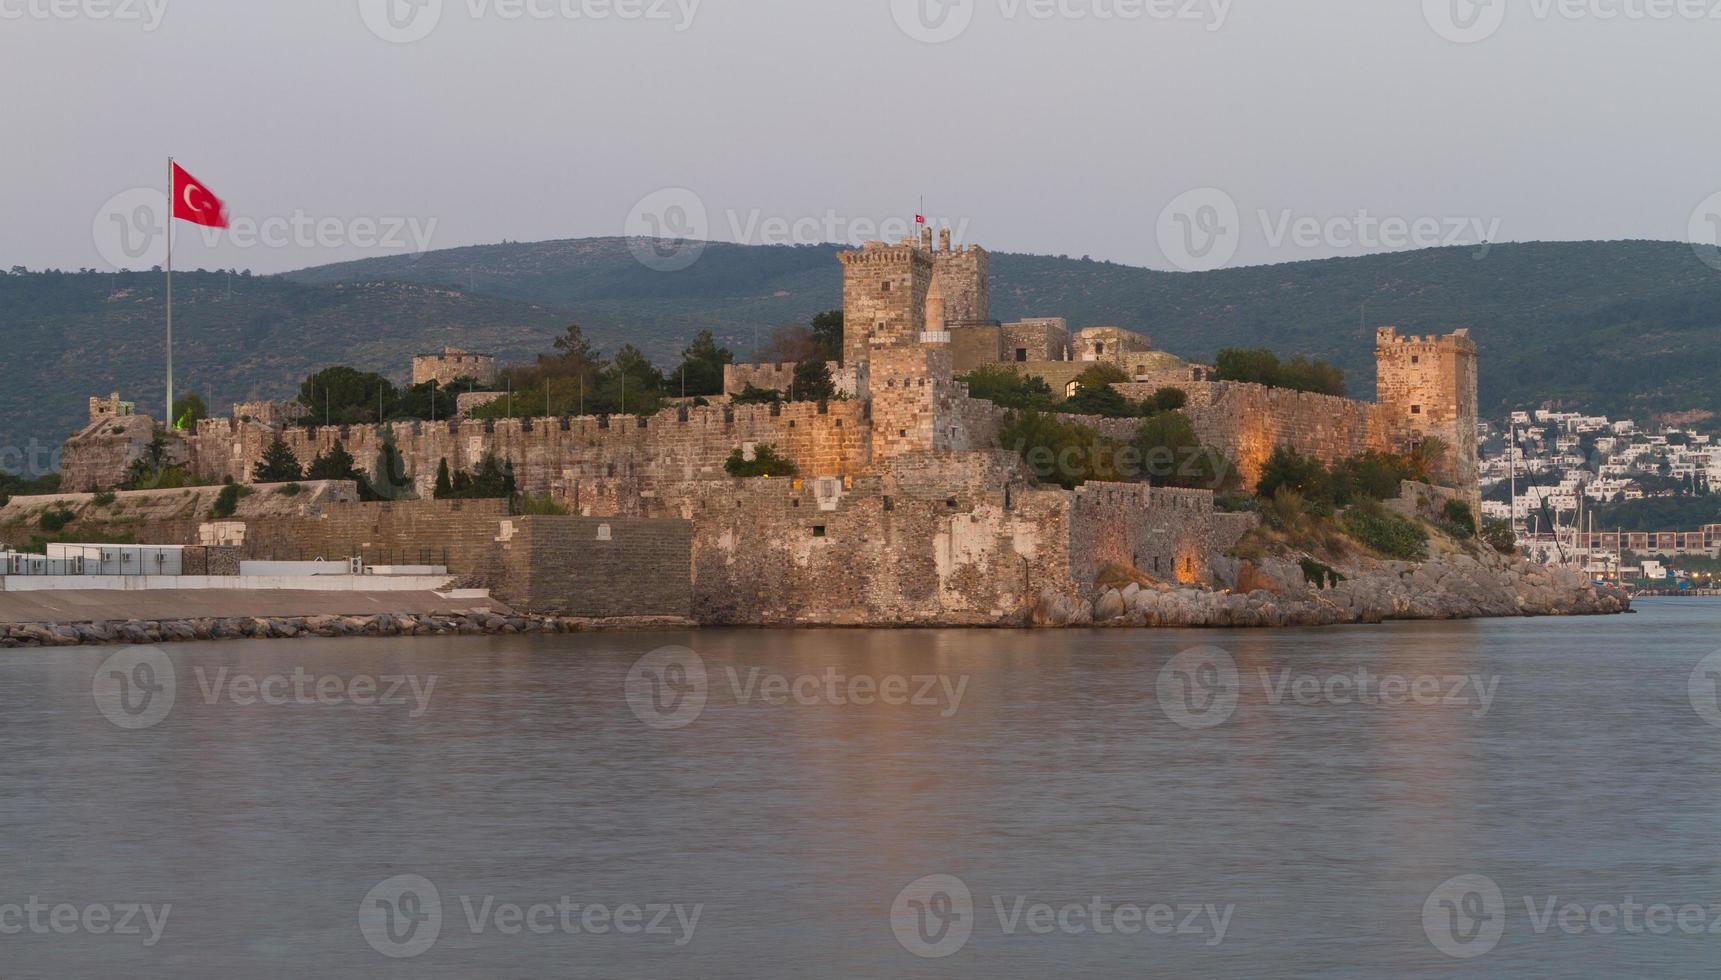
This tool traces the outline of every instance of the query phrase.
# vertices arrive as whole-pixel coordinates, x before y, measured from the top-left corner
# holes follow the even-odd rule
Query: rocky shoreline
[[[204,618],[199,619],[35,624],[9,624],[0,626],[0,648],[124,644],[145,644],[246,639],[486,635],[547,634],[693,628],[693,621],[673,618],[647,618],[601,619],[507,615],[485,612],[454,614],[387,614],[343,616]]]
[[[1392,620],[1434,620],[1550,616],[1611,615],[1631,612],[1630,599],[1621,592],[1600,589],[1578,574],[1478,549],[1443,553],[1421,563],[1361,559],[1339,570],[1288,558],[1269,558],[1254,562],[1231,560],[1218,577],[1230,588],[1208,589],[1184,586],[1131,584],[1106,590],[1092,598],[1043,595],[1028,617],[1035,626],[1199,627],[1289,627],[1376,623]]]
[[[978,622],[969,617],[941,623],[802,623],[774,625],[791,628],[851,627],[906,628],[1041,627],[1163,627],[1272,628],[1377,623],[1392,620],[1441,620],[1543,616],[1611,615],[1632,611],[1625,594],[1598,588],[1574,572],[1537,565],[1485,549],[1448,549],[1421,563],[1359,558],[1338,569],[1296,558],[1228,559],[1216,570],[1217,588],[1138,581],[1080,596],[1044,594],[1023,613],[1002,622]],[[163,643],[246,639],[546,634],[698,628],[694,620],[653,617],[606,619],[517,615],[472,610],[464,613],[239,617],[0,625],[0,648]]]

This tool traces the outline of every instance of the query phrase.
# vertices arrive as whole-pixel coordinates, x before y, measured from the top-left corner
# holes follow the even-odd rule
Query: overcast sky
[[[1167,269],[1295,260],[1444,242],[1643,238],[1684,241],[1721,209],[1721,135],[1713,108],[1721,23],[1710,0],[1394,0],[367,0],[0,0],[0,76],[6,81],[1,265],[146,268],[159,256],[139,250],[172,155],[226,200],[236,229],[212,241],[182,225],[175,265],[281,270],[396,251],[685,228],[721,240],[867,239],[882,222],[909,222],[923,194],[929,214],[996,250],[1078,255]]]

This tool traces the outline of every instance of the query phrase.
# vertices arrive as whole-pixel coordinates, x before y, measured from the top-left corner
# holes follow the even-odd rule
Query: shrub
[[[1346,577],[1331,567],[1312,558],[1305,557],[1299,562],[1307,582],[1322,590],[1333,587],[1346,580]]]
[[[528,493],[521,496],[514,508],[516,513],[523,516],[569,516],[569,510],[559,503],[549,494],[538,496]]]
[[[242,497],[250,495],[250,488],[234,484],[228,484],[223,487],[210,511],[210,517],[217,519],[230,518],[236,513],[238,502]]]
[[[1316,512],[1329,513],[1339,494],[1331,471],[1319,460],[1312,456],[1304,456],[1285,446],[1279,446],[1264,465],[1257,486],[1257,494],[1265,498],[1274,498],[1284,491],[1292,491]]]
[[[1241,486],[1241,477],[1234,464],[1215,448],[1202,443],[1189,418],[1181,412],[1169,411],[1154,414],[1139,424],[1130,445],[1139,455],[1139,464],[1148,480],[1155,486],[1160,486],[1228,492]],[[1125,474],[1130,479],[1139,478],[1139,474]]]
[[[38,523],[41,528],[51,533],[56,534],[65,528],[76,516],[73,512],[62,507],[44,512],[39,519]]]
[[[1514,555],[1517,549],[1516,536],[1509,522],[1500,520],[1489,520],[1484,523],[1481,533],[1482,541],[1503,555]]]
[[[1214,504],[1216,511],[1224,513],[1250,513],[1255,512],[1260,508],[1258,499],[1247,494],[1230,493],[1218,495],[1215,499]]]
[[[95,494],[92,499],[92,504],[97,507],[106,507],[110,506],[115,502],[117,498],[115,493],[111,491],[103,491]]]
[[[1025,375],[1012,365],[997,364],[981,366],[958,379],[967,384],[971,397],[1012,409],[1051,410],[1057,401],[1051,388],[1043,379]]]
[[[732,404],[769,404],[784,401],[783,393],[775,389],[765,389],[759,388],[748,382],[741,393],[731,397]]]
[[[725,470],[731,476],[740,478],[763,477],[781,477],[795,475],[796,469],[792,461],[777,454],[771,445],[760,445],[755,448],[754,460],[746,460],[742,449],[738,447],[730,455],[725,463]]]
[[[1271,350],[1227,348],[1218,352],[1215,364],[1218,379],[1259,384],[1274,387],[1341,396],[1346,392],[1343,371],[1326,363],[1299,355],[1284,363]]]
[[[1427,556],[1428,533],[1423,527],[1378,505],[1359,504],[1344,512],[1343,521],[1345,528],[1354,539],[1384,557],[1408,561],[1421,561]]]
[[[1295,489],[1281,488],[1265,503],[1260,512],[1263,519],[1270,527],[1295,535],[1300,535],[1308,529],[1310,514],[1307,499]]]
[[[286,484],[277,488],[275,492],[279,496],[292,497],[300,495],[304,490],[303,484],[295,482]]]
[[[1467,501],[1457,500],[1449,500],[1443,510],[1446,530],[1460,540],[1468,540],[1477,536],[1478,527],[1474,513]]]
[[[1180,410],[1187,406],[1188,400],[1187,392],[1181,388],[1171,387],[1162,387],[1155,392],[1150,401],[1151,408],[1155,411],[1159,412]]]

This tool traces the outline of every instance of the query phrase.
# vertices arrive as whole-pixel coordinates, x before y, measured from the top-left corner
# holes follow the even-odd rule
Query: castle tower
[[[1377,329],[1377,400],[1392,416],[1396,448],[1404,453],[1429,436],[1437,437],[1449,446],[1442,476],[1475,496],[1479,480],[1477,450],[1478,395],[1477,347],[1465,328],[1443,336],[1399,336],[1394,326]]]
[[[965,450],[973,447],[959,408],[966,394],[962,386],[954,380],[950,350],[936,346],[916,346],[874,350],[871,368],[874,379],[871,389],[874,460],[879,461],[910,452]]]
[[[926,326],[927,299],[934,267],[932,252],[911,241],[896,245],[870,241],[860,249],[839,254],[844,268],[844,365],[850,367],[869,362],[874,348],[906,347],[918,344]]]
[[[991,321],[989,253],[978,245],[967,245],[952,249],[949,229],[943,229],[940,236],[940,247],[934,257],[939,276],[944,310],[944,323],[927,329],[946,329],[952,325],[986,322]]]

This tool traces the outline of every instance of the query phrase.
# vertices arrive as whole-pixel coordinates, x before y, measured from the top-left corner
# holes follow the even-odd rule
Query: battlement
[[[839,253],[839,259],[845,266],[869,264],[931,264],[931,258],[925,251],[918,248],[913,241],[900,244],[892,244],[881,242],[867,242],[858,250],[847,250]]]
[[[1387,326],[1378,328],[1376,334],[1377,348],[1399,348],[1422,347],[1448,349],[1463,352],[1475,353],[1477,349],[1475,343],[1471,338],[1468,328],[1459,328],[1450,334],[1421,336],[1411,335],[1398,335],[1396,327]]]

